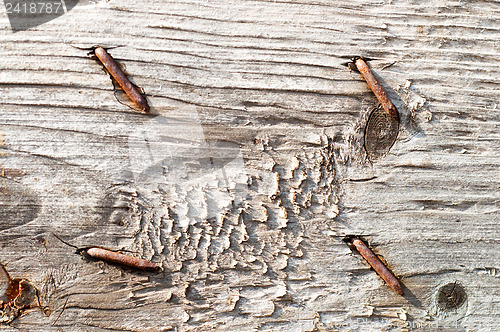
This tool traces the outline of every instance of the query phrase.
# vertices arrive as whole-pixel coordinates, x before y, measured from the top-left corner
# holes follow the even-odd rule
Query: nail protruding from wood
[[[362,240],[357,237],[354,237],[348,240],[357,250],[361,255],[385,282],[398,294],[402,296],[404,293],[401,285],[398,279],[394,275],[383,263],[375,254]]]
[[[139,91],[136,86],[132,83],[130,81],[126,75],[119,66],[105,49],[97,45],[93,52],[103,65],[110,74],[116,81],[127,95],[132,101],[141,111],[147,112],[151,111],[147,101]]]
[[[54,233],[52,233],[58,240],[67,245],[77,249],[75,252],[81,254],[85,257],[89,257],[125,266],[131,267],[137,269],[148,271],[155,271],[161,269],[161,266],[147,260],[128,255],[122,254],[108,249],[97,247],[90,247],[80,248],[74,245],[67,242]]]
[[[352,60],[357,69],[361,74],[367,83],[369,87],[373,92],[378,100],[381,104],[383,108],[394,120],[399,122],[399,116],[398,112],[396,108],[390,100],[387,94],[372,72],[365,60],[361,57],[356,57]]]
[[[122,265],[141,270],[150,271],[154,271],[160,269],[160,266],[154,263],[147,260],[128,255],[123,254],[106,249],[95,247],[84,249],[83,252],[89,256],[94,258],[113,263]]]

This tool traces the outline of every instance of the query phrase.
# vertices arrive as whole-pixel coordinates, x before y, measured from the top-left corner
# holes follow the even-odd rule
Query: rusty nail
[[[398,294],[402,296],[403,294],[402,286],[398,280],[394,275],[382,262],[375,254],[360,238],[354,237],[350,241],[361,255],[385,282]]]
[[[123,254],[102,248],[94,247],[83,250],[88,256],[110,262],[134,268],[142,270],[149,271],[157,270],[161,267],[147,260],[128,255]]]
[[[65,241],[54,233],[52,233],[58,240],[67,245],[77,249],[76,252],[81,254],[85,257],[91,257],[97,259],[130,267],[142,270],[151,271],[160,269],[160,266],[152,262],[143,259],[128,255],[123,254],[103,248],[97,247],[92,247],[80,248]]]
[[[353,60],[354,64],[363,77],[367,83],[369,87],[373,92],[385,111],[396,121],[399,121],[399,117],[398,112],[396,108],[390,100],[387,94],[372,72],[365,60],[361,57],[355,57]]]
[[[150,109],[146,99],[142,95],[138,90],[134,84],[132,84],[128,78],[119,66],[105,49],[99,46],[94,49],[94,53],[107,70],[117,82],[123,90],[137,107],[142,111],[149,112]]]

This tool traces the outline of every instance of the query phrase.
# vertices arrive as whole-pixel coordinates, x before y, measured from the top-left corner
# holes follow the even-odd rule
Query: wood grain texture
[[[12,277],[28,279],[39,288],[41,303],[51,308],[49,317],[36,308],[25,313],[4,330],[155,331],[382,331],[492,331],[500,329],[499,228],[500,173],[499,78],[500,4],[496,1],[329,1],[145,1],[116,0],[79,5],[61,17],[27,31],[12,33],[5,13],[0,16],[0,161],[2,169],[0,200],[0,259]],[[374,59],[369,63],[401,115],[400,135],[388,155],[372,163],[366,160],[363,149],[363,131],[370,109],[378,103],[360,76],[340,65],[356,54]],[[159,116],[140,115],[118,101],[107,73],[79,47],[105,46],[137,86],[143,87],[151,107]],[[82,258],[52,234],[78,247],[100,246],[115,250],[123,249],[163,265],[160,273],[139,272]],[[367,264],[341,240],[345,235],[361,235],[404,284],[404,298],[393,293]],[[450,311],[438,306],[440,287],[457,282],[467,291],[465,304]]]

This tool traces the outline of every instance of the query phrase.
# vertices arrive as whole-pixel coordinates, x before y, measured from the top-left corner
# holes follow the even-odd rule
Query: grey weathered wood
[[[1,182],[0,259],[13,278],[27,278],[40,289],[40,301],[53,312],[45,317],[40,310],[30,310],[4,329],[105,331],[234,330],[299,331],[322,330],[378,331],[384,330],[498,331],[500,318],[499,243],[499,71],[500,7],[498,2],[433,1],[423,4],[407,1],[141,1],[115,1],[77,7],[58,19],[29,30],[12,33],[5,15],[0,19],[0,102],[1,164],[5,172]],[[383,81],[402,116],[400,135],[388,156],[368,163],[362,148],[363,127],[369,111],[377,102],[359,76],[340,65],[354,54],[376,59],[369,64]],[[138,114],[116,100],[109,76],[79,48],[95,45],[120,46],[109,51],[144,90],[159,118]],[[80,247],[96,245],[114,249],[124,249],[162,264],[165,271],[157,274],[137,272],[81,257],[52,234]],[[348,234],[362,234],[405,285],[406,297],[397,297],[341,239]],[[455,282],[462,284],[468,293],[465,305],[449,313],[438,308],[435,297],[442,285]],[[210,155],[230,154],[223,167],[206,168]],[[151,157],[149,151],[165,153],[166,159]],[[154,147],[141,149],[148,139]],[[136,168],[144,177],[133,177]],[[160,143],[154,129],[164,136]]]

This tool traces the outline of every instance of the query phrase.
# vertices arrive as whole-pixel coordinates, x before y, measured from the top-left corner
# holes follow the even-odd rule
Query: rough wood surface
[[[12,277],[29,279],[39,290],[41,303],[51,309],[49,316],[31,308],[3,330],[66,331],[312,331],[494,331],[500,329],[499,199],[500,179],[499,76],[500,4],[496,1],[262,1],[143,1],[117,0],[79,5],[61,17],[27,31],[12,33],[5,13],[0,18],[0,159],[2,170],[0,201],[0,260]],[[363,153],[363,130],[369,110],[378,103],[361,78],[341,65],[355,54],[375,59],[369,63],[385,86],[401,115],[400,136],[388,155],[370,163]],[[109,76],[80,48],[96,45],[116,47],[108,51],[146,93],[156,117],[139,114],[117,101]],[[78,247],[99,246],[115,250],[127,250],[164,266],[161,273],[140,272],[83,258],[53,234]],[[361,235],[404,283],[405,297],[396,295],[341,238],[352,234]],[[464,286],[466,301],[456,309],[438,305],[440,288],[450,283]]]

